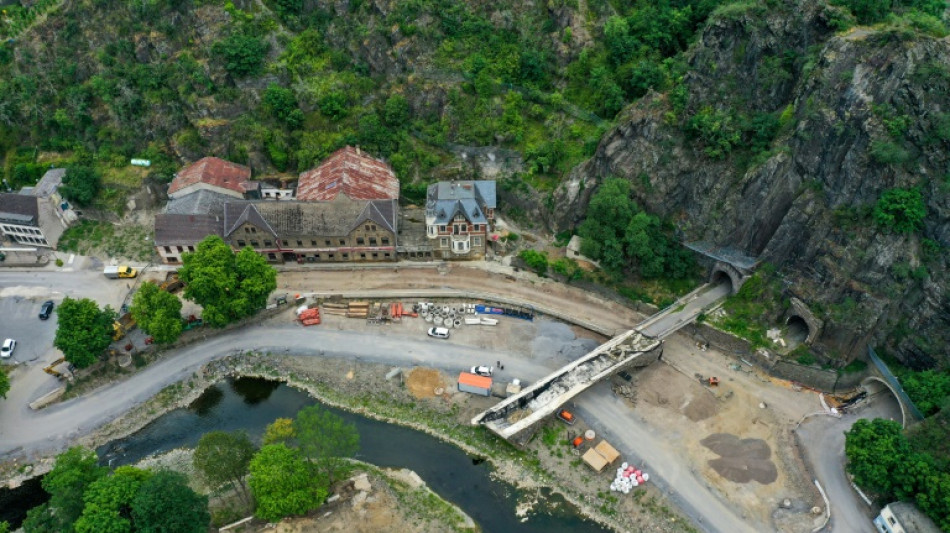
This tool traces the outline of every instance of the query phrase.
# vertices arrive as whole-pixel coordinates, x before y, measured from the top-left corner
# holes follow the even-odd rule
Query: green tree
[[[131,505],[131,513],[136,532],[147,533],[206,533],[210,521],[207,497],[196,494],[188,485],[188,480],[184,475],[171,471],[159,471],[147,479],[141,486]]]
[[[909,373],[901,377],[901,385],[919,410],[926,416],[936,413],[944,403],[950,395],[950,373],[932,370]]]
[[[215,431],[204,434],[196,447],[193,457],[193,463],[196,468],[208,482],[210,486],[216,487],[222,484],[227,483],[240,493],[246,504],[250,506],[251,502],[244,479],[248,472],[250,462],[257,449],[244,432],[231,432]]]
[[[347,470],[348,463],[341,458],[353,456],[359,450],[359,435],[354,425],[318,405],[314,405],[305,408],[298,412],[293,425],[296,438],[303,455],[315,465],[318,472],[325,476],[329,484],[338,479],[340,475]]]
[[[927,210],[920,192],[917,188],[905,189],[896,188],[884,191],[875,206],[873,212],[873,218],[879,226],[902,233],[911,233],[918,230],[927,214]]]
[[[384,110],[383,117],[387,125],[399,129],[404,129],[407,125],[409,118],[409,105],[407,99],[402,94],[392,94],[386,101],[384,105]]]
[[[231,74],[238,77],[245,77],[259,72],[270,46],[260,38],[248,35],[238,34],[232,34],[225,39],[214,44],[212,51],[224,60],[224,67]]]
[[[0,367],[0,398],[6,398],[6,394],[10,389],[10,381],[5,367]]]
[[[295,436],[292,419],[284,418],[279,418],[266,427],[262,440],[263,445],[281,443],[289,443]]]
[[[321,114],[335,121],[347,116],[347,101],[345,93],[338,91],[330,91],[318,100],[318,104]]]
[[[131,309],[131,313],[140,328],[145,332],[153,337],[156,342],[164,344],[174,342],[180,336],[182,329],[181,309],[182,303],[178,297],[161,289],[154,282],[144,282],[134,295]]]
[[[321,504],[328,494],[327,490],[329,483],[313,476],[311,466],[301,455],[300,451],[280,443],[263,446],[251,461],[249,484],[257,504],[255,515],[265,520],[275,521],[290,515],[306,513]]]
[[[82,513],[84,506],[83,496],[88,486],[107,475],[107,469],[98,465],[98,459],[94,451],[81,447],[73,447],[57,456],[54,467],[43,479],[41,483],[44,489],[51,497],[47,508],[52,518],[48,523],[56,524],[56,531],[70,531]],[[47,531],[44,529],[36,529],[36,531]],[[41,519],[36,521],[42,523]]]
[[[80,533],[126,533],[133,530],[131,519],[131,504],[142,485],[152,474],[148,471],[129,466],[123,466],[117,468],[110,476],[102,477],[89,484],[83,495],[84,505],[82,514],[74,524],[75,532]]]
[[[299,108],[293,92],[289,89],[281,87],[275,84],[270,84],[264,93],[263,98],[263,104],[265,108],[272,116],[285,123],[292,128],[297,128],[303,123],[304,117],[302,112]]]
[[[630,184],[624,179],[608,178],[599,187],[591,198],[587,210],[587,216],[578,229],[579,235],[584,238],[582,246],[582,253],[601,262],[605,269],[612,272],[620,272],[624,266],[622,242],[630,221],[638,210],[636,205],[630,197]]]
[[[97,358],[112,343],[113,325],[116,315],[110,307],[101,310],[96,303],[89,299],[73,299],[67,296],[57,309],[57,329],[54,340],[54,346],[62,351],[66,360],[79,368],[86,368],[95,362]]]
[[[235,254],[219,236],[210,236],[199,243],[195,252],[182,254],[183,265],[179,272],[180,278],[186,285],[184,292],[186,298],[200,304],[203,309],[202,317],[205,323],[217,327],[221,327],[233,321],[246,317],[265,307],[268,295],[276,288],[276,270],[251,248],[246,248]]]
[[[97,196],[101,186],[101,176],[98,170],[91,167],[75,165],[77,166],[70,166],[63,177],[62,184],[58,189],[64,198],[73,202],[80,206],[89,206]]]
[[[894,474],[907,463],[910,453],[910,449],[899,422],[881,419],[868,420],[862,419],[857,421],[846,434],[845,451],[848,461],[847,469],[854,477],[855,482],[860,486],[884,497],[892,496],[895,491]]]

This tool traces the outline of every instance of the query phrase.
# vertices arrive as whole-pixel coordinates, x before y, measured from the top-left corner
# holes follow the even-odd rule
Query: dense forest
[[[591,153],[620,108],[651,90],[669,90],[683,73],[682,53],[721,0],[624,3],[555,1],[498,8],[494,3],[435,0],[336,3],[286,0],[231,2],[146,0],[131,2],[38,2],[29,10],[8,6],[7,44],[0,49],[0,134],[5,176],[12,187],[35,181],[47,161],[38,155],[105,167],[124,167],[132,156],[152,159],[154,177],[167,180],[183,161],[210,154],[251,165],[261,175],[305,170],[345,143],[359,144],[391,162],[411,197],[414,182],[434,179],[433,172],[453,167],[452,145],[494,146],[514,151],[523,164],[513,172],[541,191],[553,188],[563,174]],[[43,9],[53,9],[53,16],[36,18]]]

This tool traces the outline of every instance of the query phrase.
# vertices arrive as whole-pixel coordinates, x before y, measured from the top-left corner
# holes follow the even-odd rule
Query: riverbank
[[[361,461],[353,460],[353,469],[349,478],[334,485],[327,503],[305,516],[287,518],[268,528],[263,520],[253,519],[247,526],[233,528],[235,532],[252,530],[279,533],[305,532],[314,533],[345,531],[356,533],[374,533],[380,531],[398,531],[402,533],[474,533],[480,531],[471,517],[430,489],[414,471],[407,469],[381,468]],[[176,449],[169,452],[139,460],[135,467],[146,469],[164,469],[180,472],[190,479],[192,488],[200,493],[209,495],[209,507],[214,527],[220,527],[243,520],[248,514],[236,492],[227,486],[216,489],[205,486],[192,465],[193,449]]]
[[[532,506],[544,504],[543,489],[550,489],[578,508],[581,514],[615,531],[640,531],[666,533],[696,530],[671,509],[661,491],[649,486],[623,498],[614,497],[607,489],[610,473],[594,474],[569,453],[566,445],[554,455],[539,438],[525,450],[517,449],[481,428],[468,425],[472,416],[495,401],[449,390],[426,398],[415,398],[399,378],[385,379],[393,367],[343,359],[300,357],[289,355],[242,354],[211,362],[190,378],[167,387],[148,401],[133,408],[125,415],[88,435],[78,438],[76,444],[92,448],[132,434],[166,412],[189,405],[209,386],[228,377],[259,377],[286,382],[324,403],[382,421],[417,429],[455,446],[473,456],[483,458],[493,464],[495,477],[536,496],[527,498],[520,506],[527,512]],[[5,465],[4,477],[31,477],[50,470],[52,457],[33,462],[30,472],[25,472],[22,465]]]

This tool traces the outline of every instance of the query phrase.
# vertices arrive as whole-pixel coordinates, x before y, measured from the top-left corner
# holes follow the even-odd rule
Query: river
[[[360,435],[358,459],[382,467],[407,468],[413,470],[439,495],[455,504],[475,520],[484,532],[586,533],[607,531],[600,526],[581,517],[557,495],[544,493],[542,506],[524,522],[514,513],[520,494],[513,486],[490,479],[491,465],[422,432],[378,421],[336,409],[327,409],[355,425]],[[279,382],[248,378],[222,382],[210,388],[189,407],[169,412],[128,438],[112,442],[97,449],[102,462],[114,466],[134,463],[149,455],[161,453],[180,447],[194,447],[205,432],[243,430],[258,442],[266,425],[281,417],[292,418],[302,408],[318,402],[306,394]]]

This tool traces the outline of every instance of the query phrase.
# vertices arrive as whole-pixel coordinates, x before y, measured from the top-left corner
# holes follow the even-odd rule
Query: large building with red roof
[[[334,153],[319,166],[300,174],[297,186],[296,197],[297,201],[327,201],[335,199],[340,193],[352,200],[399,200],[399,181],[390,166],[383,161],[370,156],[356,147],[347,146]]]
[[[168,196],[173,199],[202,190],[206,190],[235,197],[243,200],[247,193],[257,188],[257,183],[250,181],[251,168],[215,157],[205,157],[184,168],[176,174],[168,189]]]

